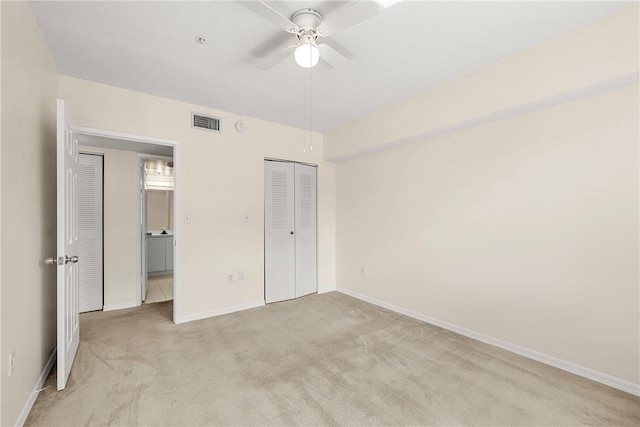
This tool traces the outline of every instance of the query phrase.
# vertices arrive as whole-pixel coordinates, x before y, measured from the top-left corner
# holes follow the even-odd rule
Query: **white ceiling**
[[[260,71],[254,67],[267,48],[283,45],[294,38],[235,1],[197,2],[110,2],[32,1],[31,6],[61,74],[103,83],[297,127],[303,127],[303,69],[294,64],[293,55],[268,71]],[[312,129],[324,132],[353,121],[440,84],[606,16],[633,3],[612,1],[560,2],[543,1],[453,2],[404,1],[380,12],[377,16],[340,32],[330,37],[352,53],[353,59],[347,65],[334,68],[322,62],[312,70]],[[328,16],[345,2],[311,0],[272,2],[274,7],[286,16],[303,7],[311,7]],[[195,38],[200,35],[208,39],[205,45],[196,43]]]

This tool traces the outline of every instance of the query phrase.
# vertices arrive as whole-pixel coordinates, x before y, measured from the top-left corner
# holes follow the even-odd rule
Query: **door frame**
[[[140,279],[138,289],[138,304],[141,305],[143,301],[142,298],[143,291],[146,291],[146,282],[148,278],[146,272],[146,223],[146,191],[144,187],[144,162],[148,159],[154,159],[174,161],[174,178],[175,180],[176,166],[174,158],[165,156],[137,153],[138,159],[138,186],[137,190],[141,192],[137,201],[139,222],[137,227],[138,239],[137,245],[139,258],[138,267],[138,275]],[[173,204],[172,202],[173,212],[174,252],[174,267],[176,258],[175,249],[175,230],[177,222],[175,215],[176,203],[175,186],[174,184]]]
[[[147,144],[169,146],[173,147],[174,176],[173,213],[174,223],[173,238],[174,250],[173,305],[173,323],[179,323],[182,315],[180,294],[181,288],[180,274],[181,270],[180,262],[180,250],[181,222],[179,221],[178,208],[180,205],[180,146],[179,141],[161,138],[105,130],[85,127],[76,127],[75,130],[78,134],[142,143]],[[142,278],[142,227],[140,221],[136,221],[136,230],[138,238],[136,239],[137,267],[137,304],[141,306]],[[140,196],[137,198],[138,207],[136,215],[141,216]]]
[[[263,261],[264,265],[263,286],[263,292],[265,304],[266,304],[266,221],[266,192],[265,188],[266,184],[264,176],[266,161],[285,163],[298,164],[316,168],[316,190],[315,194],[316,198],[316,257],[315,261],[316,265],[316,294],[320,293],[319,272],[319,242],[318,199],[319,195],[318,186],[319,165],[316,163],[312,163],[295,160],[291,160],[279,158],[267,157],[263,157],[263,174],[263,201],[262,205],[263,211]],[[294,181],[295,179],[295,171],[294,173]]]

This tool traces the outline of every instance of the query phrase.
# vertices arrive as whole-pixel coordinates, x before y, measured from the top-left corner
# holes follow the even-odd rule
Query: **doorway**
[[[146,295],[146,257],[143,257],[146,240],[146,234],[143,199],[139,195],[144,193],[141,189],[142,182],[137,167],[139,156],[162,157],[172,159],[173,187],[170,209],[171,218],[175,218],[179,199],[179,180],[178,176],[180,156],[178,141],[128,134],[97,129],[76,127],[79,144],[93,152],[108,152],[129,153],[134,156],[131,172],[133,178],[131,181],[120,178],[121,183],[119,189],[130,196],[127,206],[131,206],[129,213],[124,212],[121,218],[138,218],[134,221],[128,222],[127,230],[121,234],[127,237],[127,251],[132,254],[124,261],[130,264],[125,275],[123,265],[113,262],[104,264],[104,311],[139,306],[143,304],[143,291]],[[172,278],[170,292],[173,310],[173,320],[175,324],[180,317],[179,276],[180,267],[178,259],[180,228],[178,223],[172,226],[169,246],[172,250],[171,265]],[[105,199],[104,207],[105,213],[105,262],[108,258],[107,237],[112,238],[113,225],[120,221],[112,219],[110,228],[107,216],[114,205],[108,206],[108,200]],[[112,282],[119,282],[118,293],[120,300],[115,303],[109,303],[107,295],[108,288]],[[105,156],[105,186],[110,163]],[[119,252],[116,246],[111,245],[111,254]],[[109,268],[115,264],[115,271]],[[115,172],[116,178],[120,174]],[[112,297],[116,292],[111,292]]]
[[[174,250],[173,241],[174,219],[173,210],[174,200],[174,158],[144,155],[140,155],[140,170],[142,174],[141,186],[142,226],[144,233],[144,241],[141,247],[143,252],[141,256],[143,263],[142,291],[141,299],[146,304],[168,301],[173,299],[173,284]]]

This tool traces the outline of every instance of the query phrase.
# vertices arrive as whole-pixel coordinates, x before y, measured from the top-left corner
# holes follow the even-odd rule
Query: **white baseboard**
[[[19,417],[16,422],[16,427],[22,427],[26,421],[29,414],[53,366],[56,359],[57,349],[54,349],[49,359],[35,385]]]
[[[346,289],[338,287],[337,291],[369,303],[379,306],[415,319],[423,321],[473,339],[492,345],[525,357],[560,369],[614,388],[640,397],[640,385],[597,371],[551,356],[510,343],[472,330],[468,329],[401,307]]]
[[[319,288],[317,291],[318,294],[322,294],[331,292],[336,291],[336,288],[334,287],[330,287],[332,288]]]
[[[249,309],[264,306],[265,302],[263,300],[229,307],[225,307],[205,312],[196,313],[182,316],[174,323],[178,324],[192,321],[199,320],[235,312]]]
[[[134,302],[129,302],[117,304],[105,305],[103,307],[103,311],[110,311],[124,309],[136,307],[140,305],[137,301],[132,301]]]

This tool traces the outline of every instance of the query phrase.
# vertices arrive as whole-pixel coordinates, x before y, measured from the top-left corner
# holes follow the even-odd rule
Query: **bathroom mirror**
[[[146,226],[148,232],[160,232],[163,230],[173,230],[173,191],[167,190],[146,190]]]

